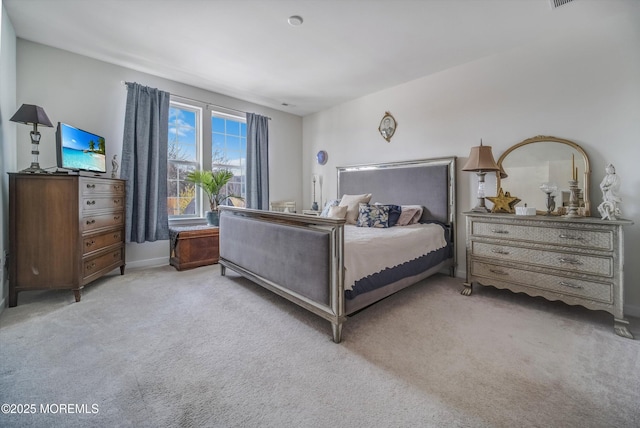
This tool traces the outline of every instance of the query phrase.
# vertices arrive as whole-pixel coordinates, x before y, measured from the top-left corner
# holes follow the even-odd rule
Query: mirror
[[[538,214],[547,214],[547,196],[540,187],[545,183],[557,186],[555,193],[555,209],[552,214],[558,215],[565,214],[569,203],[569,181],[574,177],[578,181],[579,195],[578,208],[579,215],[590,216],[589,187],[590,166],[587,155],[579,145],[571,141],[550,136],[537,136],[523,141],[511,147],[501,155],[497,163],[508,176],[501,179],[500,172],[496,174],[497,188],[496,195],[500,188],[521,200],[518,206],[535,207]]]

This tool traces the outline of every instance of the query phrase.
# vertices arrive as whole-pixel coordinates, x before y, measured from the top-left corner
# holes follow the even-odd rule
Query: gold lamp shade
[[[485,173],[493,171],[499,171],[501,178],[506,178],[506,173],[496,163],[493,156],[491,146],[484,146],[481,139],[480,146],[472,147],[468,160],[462,169],[464,171],[474,171],[478,176],[478,189],[477,193],[478,203],[473,209],[473,211],[480,212],[489,212],[485,205]]]
[[[492,152],[492,147],[482,145],[482,139],[480,146],[472,147],[468,160],[462,169],[464,171],[483,171],[487,172],[492,171],[501,171],[501,168],[496,164]]]

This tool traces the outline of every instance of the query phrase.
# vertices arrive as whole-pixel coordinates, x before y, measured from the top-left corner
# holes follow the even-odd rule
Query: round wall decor
[[[321,150],[316,154],[318,164],[322,165],[326,164],[326,163],[328,159],[328,155],[326,151],[322,150]]]

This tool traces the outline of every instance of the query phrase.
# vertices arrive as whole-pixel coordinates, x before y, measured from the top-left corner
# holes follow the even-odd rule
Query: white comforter
[[[389,228],[379,228],[359,227],[348,225],[344,227],[344,238],[345,290],[351,290],[357,280],[381,271],[415,259],[447,245],[443,228],[437,224],[415,224],[407,226],[397,226]]]

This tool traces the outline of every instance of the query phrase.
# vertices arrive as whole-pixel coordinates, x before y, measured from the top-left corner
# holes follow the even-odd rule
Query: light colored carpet
[[[221,278],[218,265],[179,272],[169,266],[106,276],[85,289],[81,303],[75,303],[69,290],[20,293],[18,307],[5,309],[0,318],[0,403],[36,404],[36,414],[20,415],[0,414],[0,426],[71,427],[450,427],[640,427],[640,343],[614,335],[612,315],[489,288],[475,288],[472,297],[460,296],[461,280],[439,275],[403,291],[351,317],[345,325],[343,344],[332,343],[329,323],[233,274]],[[83,414],[59,412],[59,404],[71,404]],[[634,318],[630,330],[640,338],[640,323]],[[41,404],[59,413],[42,414]]]

